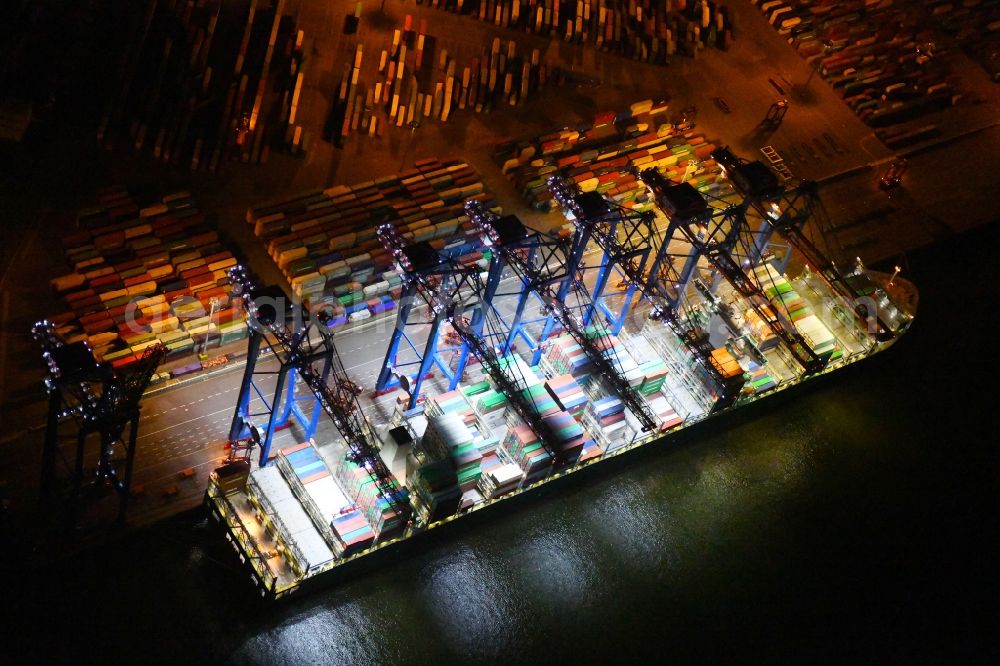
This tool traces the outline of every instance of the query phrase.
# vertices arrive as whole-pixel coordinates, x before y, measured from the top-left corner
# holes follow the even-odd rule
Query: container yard
[[[907,330],[915,310],[915,292],[906,281],[869,272],[860,262],[841,274],[803,231],[818,194],[809,183],[785,183],[760,162],[747,162],[673,124],[655,122],[666,111],[647,101],[595,128],[577,129],[500,149],[535,205],[560,210],[568,223],[554,232],[530,229],[514,216],[503,214],[465,164],[430,160],[398,178],[309,193],[248,211],[247,218],[314,317],[304,320],[257,299],[279,295],[236,267],[229,278],[251,321],[248,360],[230,437],[239,455],[213,473],[206,500],[265,598],[282,598],[349,562],[639,446],[668,439],[672,433],[882,351]],[[360,306],[372,313],[394,311],[397,325],[384,337],[385,358],[375,386],[358,386],[343,367],[334,333]],[[251,359],[267,347],[280,359],[277,384],[265,386]],[[272,433],[292,423],[299,442],[271,449]],[[263,414],[250,406],[255,390],[269,405]],[[379,309],[386,296],[399,306]],[[541,159],[527,157],[540,145]],[[334,429],[316,427],[325,418]]]
[[[57,335],[67,344],[85,342],[93,351],[95,360],[124,369],[136,362],[150,345],[162,344],[169,360],[188,358],[200,370],[197,354],[246,338],[247,329],[240,301],[231,299],[228,272],[238,262],[231,245],[225,242],[188,192],[175,192],[162,197],[160,201],[142,207],[124,187],[112,187],[99,192],[98,205],[79,213],[76,231],[61,240],[71,272],[52,279],[50,287],[59,294],[67,309],[50,317]],[[154,384],[171,376],[165,371],[155,374]]]
[[[396,176],[350,186],[339,186],[297,196],[248,210],[246,218],[256,236],[266,243],[269,254],[288,280],[294,294],[305,302],[311,312],[328,316],[333,329],[366,311],[369,316],[394,310],[402,291],[400,274],[392,269],[393,259],[376,237],[376,226],[390,219],[416,241],[429,241],[438,248],[477,262],[482,255],[474,256],[479,245],[463,212],[463,202],[475,198],[495,207],[478,175],[463,161],[427,159],[418,163],[415,169]]]
[[[602,51],[644,62],[664,65],[668,56],[691,55],[706,47],[724,49],[733,41],[733,28],[728,6],[701,1],[660,3],[649,0],[635,0],[625,3],[614,3],[592,0],[567,3],[551,0],[538,1],[510,0],[431,0],[430,6],[461,14],[505,28],[516,29],[569,42],[590,45]]]
[[[311,133],[296,118],[306,59],[303,52],[304,31],[298,28],[293,16],[285,14],[286,2],[224,3],[218,0],[191,2],[161,2],[152,0],[141,16],[133,17],[117,78],[117,87],[98,128],[98,140],[109,147],[124,146],[159,161],[194,170],[214,172],[229,159],[253,163],[266,162],[272,150],[301,155],[307,150]]]
[[[999,13],[995,2],[939,2],[911,3],[894,1],[837,3],[808,0],[781,1],[753,0],[771,26],[787,39],[789,43],[840,95],[847,105],[891,147],[902,147],[926,138],[937,130],[922,126],[919,133],[896,127],[954,105],[968,92],[955,88],[954,59],[949,57],[949,50],[957,47],[966,50],[985,67],[991,78],[996,79],[997,64],[994,56]],[[941,39],[943,31],[951,35],[951,39]]]

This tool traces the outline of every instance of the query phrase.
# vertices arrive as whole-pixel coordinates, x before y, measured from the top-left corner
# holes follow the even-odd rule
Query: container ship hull
[[[613,460],[623,462],[622,454],[641,448],[651,452],[656,450],[650,445],[682,441],[708,432],[706,428],[732,426],[732,416],[714,420],[710,417],[733,413],[739,408],[754,405],[753,411],[774,402],[761,399],[778,394],[788,397],[786,389],[823,376],[887,349],[907,330],[917,306],[917,290],[904,279],[868,272],[874,282],[890,294],[893,302],[905,315],[905,325],[900,327],[892,339],[873,344],[865,351],[840,358],[819,372],[805,374],[760,393],[743,396],[733,404],[636,439],[597,457],[549,474],[492,498],[486,497],[472,505],[440,518],[413,522],[393,536],[372,539],[353,549],[343,530],[336,535],[343,552],[309,570],[285,568],[284,575],[276,572],[274,562],[280,558],[309,562],[308,543],[302,551],[289,552],[285,544],[279,545],[270,506],[262,505],[263,492],[256,492],[244,484],[239,488],[214,473],[205,497],[206,506],[245,567],[260,597],[265,600],[284,599],[294,594],[331,585],[347,577],[360,574],[381,563],[389,562],[422,542],[421,535],[461,519],[470,527],[497,514],[499,505],[510,511],[547,490],[551,492],[575,480],[579,482],[613,469]],[[295,448],[309,453],[312,449],[308,443]],[[282,459],[286,474],[291,473],[289,460]],[[273,477],[278,475],[276,465],[261,469],[274,470]],[[258,478],[256,483],[263,484],[264,478]]]

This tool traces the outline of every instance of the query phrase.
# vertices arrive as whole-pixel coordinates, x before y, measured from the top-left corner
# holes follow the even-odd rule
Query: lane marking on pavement
[[[157,430],[140,434],[137,439],[154,435],[204,418],[222,413],[231,411],[233,407],[226,407],[226,408],[198,416],[184,421],[178,422]]]

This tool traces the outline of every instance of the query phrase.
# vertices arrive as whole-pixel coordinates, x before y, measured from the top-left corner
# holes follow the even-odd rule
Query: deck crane
[[[72,486],[71,523],[75,526],[82,483],[86,442],[91,433],[99,433],[100,443],[95,476],[98,482],[110,484],[119,496],[118,521],[124,522],[128,505],[139,424],[140,401],[157,367],[167,353],[159,342],[147,347],[136,361],[122,368],[115,368],[110,364],[97,362],[89,345],[82,341],[64,345],[50,320],[41,320],[32,327],[32,335],[41,347],[48,371],[45,384],[49,399],[49,406],[42,465],[42,498],[47,501],[52,495],[58,446],[59,420],[70,416],[76,426],[77,444]],[[114,456],[120,445],[125,450],[124,468],[120,471]]]
[[[726,148],[717,148],[711,156],[723,169],[744,201],[743,210],[752,210],[760,219],[760,226],[756,233],[754,248],[756,255],[761,254],[773,231],[777,231],[780,236],[800,253],[807,264],[842,301],[847,311],[851,312],[861,330],[879,342],[891,341],[896,334],[880,317],[877,308],[870,309],[858,302],[860,296],[835,266],[803,232],[804,225],[813,216],[819,203],[818,188],[816,182],[806,181],[795,187],[788,188],[781,184],[774,172],[761,162],[741,160]]]
[[[268,287],[257,289],[243,267],[237,266],[229,272],[235,295],[241,298],[247,311],[247,324],[250,329],[247,362],[230,436],[231,441],[239,439],[251,428],[253,415],[249,411],[251,389],[256,390],[266,408],[262,414],[268,416],[268,426],[261,439],[261,465],[266,465],[279,409],[296,417],[306,430],[314,433],[320,410],[325,412],[345,441],[348,451],[347,458],[367,471],[373,479],[378,494],[400,519],[399,524],[405,526],[410,522],[412,511],[407,495],[381,459],[377,445],[378,440],[358,401],[359,387],[349,377],[333,342],[333,335],[326,326],[284,295],[280,288]],[[253,379],[261,347],[266,342],[280,363],[277,383],[270,404]],[[308,417],[287,403],[294,400],[294,386],[297,375],[310,390],[310,397],[314,404],[312,416]],[[283,409],[281,403],[286,378],[289,386]]]
[[[514,366],[505,367],[493,346],[484,336],[483,327],[491,317],[499,319],[493,311],[491,295],[501,272],[497,269],[490,270],[497,280],[489,280],[484,286],[477,267],[467,268],[434,250],[426,241],[407,245],[405,240],[392,225],[384,224],[378,230],[379,236],[396,260],[408,289],[424,300],[436,322],[446,319],[508,400],[510,405],[537,436],[552,460],[558,460],[557,451],[551,447],[556,435],[522,393],[526,386],[522,378],[511,374],[518,372]],[[463,314],[469,305],[475,308],[470,319]]]
[[[654,216],[648,213],[638,213],[622,208],[596,192],[584,192],[560,176],[552,176],[547,182],[550,191],[563,208],[571,213],[578,229],[586,229],[590,236],[622,273],[632,288],[638,288],[643,296],[651,305],[657,319],[662,320],[687,349],[705,371],[719,392],[711,409],[719,410],[729,406],[738,398],[743,384],[724,377],[712,357],[713,348],[706,333],[682,319],[677,310],[687,278],[678,273],[667,256],[669,239],[661,239],[654,223]],[[644,265],[635,258],[638,254],[637,247],[655,248],[657,240],[661,243],[651,269],[647,273]],[[694,266],[694,261],[687,261],[688,277]],[[698,207],[697,213],[704,212],[707,208]]]
[[[760,287],[732,257],[731,250],[745,229],[745,219],[743,215],[726,215],[712,228],[708,228],[705,239],[700,238],[694,227],[697,223],[705,224],[715,218],[709,220],[694,218],[683,220],[676,226],[687,242],[697,249],[746,301],[755,313],[777,339],[778,338],[807,375],[825,368],[826,361],[815,353],[785,314],[773,307]],[[666,192],[679,185],[668,180],[655,167],[640,171],[639,177],[655,197],[657,204],[669,217],[672,207]]]
[[[506,263],[520,278],[526,291],[534,291],[542,297],[553,318],[558,321],[580,346],[601,375],[615,390],[619,398],[639,421],[644,431],[656,430],[659,422],[645,401],[617,368],[594,343],[584,330],[586,313],[593,312],[593,301],[586,302],[586,289],[577,276],[577,270],[587,243],[586,233],[578,233],[569,241],[560,240],[526,228],[513,216],[502,217],[487,210],[479,201],[471,200],[465,204],[467,214],[497,251],[494,260]],[[584,301],[584,317],[580,317],[570,311],[566,304],[570,285],[576,287],[576,292]],[[546,246],[557,255],[561,254],[562,262],[537,261],[531,259],[537,254],[536,248]],[[499,233],[507,227],[519,227],[522,231]],[[504,236],[512,238],[512,242],[500,242]]]

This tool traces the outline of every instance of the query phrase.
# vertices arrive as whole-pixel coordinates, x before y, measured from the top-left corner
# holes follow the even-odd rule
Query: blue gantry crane
[[[493,299],[501,278],[502,264],[493,257],[486,281],[482,279],[478,268],[461,266],[423,241],[407,245],[392,227],[388,226],[379,232],[386,246],[391,249],[403,276],[407,292],[423,301],[431,315],[432,333],[425,348],[422,365],[428,368],[433,361],[437,332],[443,322],[449,322],[465,348],[481,362],[483,368],[507,398],[508,402],[522,420],[537,436],[551,459],[558,464],[561,456],[551,444],[556,441],[554,433],[523,392],[528,383],[519,368],[504,349],[509,345],[510,330],[494,306]],[[410,408],[416,405],[420,385],[410,386]],[[401,312],[397,324],[397,336],[399,327],[408,325],[409,314]],[[391,371],[391,356],[387,355],[383,372]]]
[[[537,365],[542,352],[541,345],[558,325],[578,343],[603,380],[607,382],[640,423],[644,431],[658,427],[658,421],[641,395],[633,388],[625,377],[612,345],[599,346],[596,341],[607,336],[608,332],[601,324],[588,326],[588,320],[597,310],[596,301],[581,278],[579,266],[589,241],[589,233],[579,231],[566,240],[526,228],[515,216],[500,216],[487,210],[479,201],[466,202],[466,210],[470,218],[482,232],[494,252],[492,261],[508,266],[522,282],[522,293],[511,326],[519,324],[518,318],[530,293],[534,293],[542,300],[546,318],[531,365]],[[606,277],[610,272],[610,266],[597,269]]]
[[[141,398],[159,364],[165,356],[165,349],[158,343],[146,347],[139,359],[123,368],[116,369],[110,364],[97,362],[90,347],[83,341],[67,344],[56,334],[54,325],[46,319],[33,325],[32,334],[41,347],[48,372],[45,382],[49,400],[42,466],[41,496],[44,503],[53,497],[59,453],[59,425],[61,420],[70,418],[75,426],[76,452],[73,468],[70,506],[70,525],[76,525],[81,490],[84,479],[84,463],[87,441],[92,434],[99,434],[99,447],[94,478],[96,483],[109,485],[119,496],[118,520],[123,522],[126,516],[138,433]]]
[[[350,461],[365,469],[372,476],[377,493],[400,519],[399,524],[405,527],[410,521],[412,509],[406,493],[385,465],[378,452],[378,439],[357,400],[362,388],[350,379],[333,342],[333,335],[323,321],[316,318],[276,287],[257,288],[243,267],[237,266],[229,271],[235,297],[241,298],[247,312],[247,324],[250,330],[247,361],[230,432],[230,441],[234,444],[249,437],[259,441],[261,466],[268,464],[274,429],[294,417],[308,439],[315,434],[320,414],[324,412],[344,439]],[[257,368],[262,348],[265,344],[278,359],[278,371],[264,371]],[[268,374],[277,375],[276,385],[271,392],[258,385],[258,377]],[[265,406],[261,412],[251,412],[253,391]],[[296,396],[295,388],[298,379],[309,389],[305,396]],[[266,417],[267,424],[262,434],[254,421],[261,416]],[[312,410],[302,409],[300,402],[312,402]]]
[[[462,266],[451,252],[435,250],[427,241],[409,243],[392,223],[383,223],[377,230],[377,234],[384,247],[391,253],[403,279],[395,327],[391,335],[386,355],[376,383],[376,391],[380,392],[399,385],[410,395],[409,408],[415,407],[424,381],[435,368],[445,379],[450,389],[456,388],[465,370],[468,361],[469,347],[463,340],[459,345],[442,344],[442,327],[447,321],[447,311],[437,294],[470,294],[472,276],[478,274],[478,266]],[[417,329],[421,332],[428,327],[426,340],[422,345],[417,337]],[[490,301],[499,282],[498,278],[491,281]],[[414,309],[423,305],[425,310],[418,313]]]
[[[723,375],[712,355],[713,348],[707,332],[690,317],[681,314],[687,310],[685,294],[700,255],[695,248],[685,251],[670,248],[670,241],[674,228],[685,220],[704,221],[713,214],[707,203],[693,187],[687,183],[667,188],[664,202],[673,212],[665,237],[657,227],[654,213],[638,213],[625,209],[596,192],[582,192],[573,184],[558,176],[548,179],[548,186],[554,197],[573,220],[578,229],[584,230],[602,250],[604,257],[602,263],[614,267],[629,284],[628,299],[636,289],[650,305],[650,318],[662,321],[683,344],[701,368],[715,396],[712,409],[719,410],[732,405],[740,395],[744,383]],[[651,253],[654,260],[648,268],[645,260]],[[720,213],[727,217],[732,212],[724,209]],[[674,264],[684,264],[679,272]]]
[[[329,378],[331,363],[325,342],[326,330],[318,320],[308,316],[301,306],[295,306],[279,286],[256,288],[243,267],[237,266],[229,271],[234,298],[242,298],[251,316],[248,320],[248,349],[244,374],[229,435],[230,442],[235,446],[248,440],[260,450],[260,464],[265,465],[269,459],[272,439],[276,430],[289,426],[293,416],[302,429],[304,438],[311,438],[315,433],[321,411],[318,397],[312,394],[296,395],[296,376],[301,368],[317,362],[322,364],[321,377]],[[279,362],[277,370],[257,368],[261,353],[265,346]],[[254,396],[261,401],[263,407],[258,411],[252,410]],[[264,384],[264,379],[274,377],[275,387],[269,390]]]
[[[742,205],[721,202],[717,210],[705,204],[707,211],[720,210],[721,214],[708,213],[705,217],[678,215],[673,198],[695,201],[696,196],[704,202],[704,197],[688,184],[671,183],[660,171],[651,168],[641,171],[640,178],[654,196],[657,205],[670,219],[668,234],[663,243],[670,244],[678,237],[711,263],[720,280],[725,278],[775,337],[781,342],[797,364],[808,374],[823,370],[827,360],[815,352],[792,323],[788,312],[772,305],[752,269],[760,259],[760,255],[751,252],[753,231],[749,229]],[[688,193],[678,197],[676,192],[688,188]],[[743,257],[742,262],[733,257]]]
[[[648,211],[639,212],[625,209],[610,201],[597,192],[582,192],[571,182],[558,175],[547,179],[548,188],[567,214],[572,217],[583,251],[592,239],[600,249],[602,256],[596,268],[597,274],[590,292],[593,306],[584,313],[584,325],[590,325],[596,312],[600,311],[608,322],[612,333],[616,335],[622,330],[640,284],[634,277],[645,273],[651,249],[651,238],[655,231],[655,213]],[[618,285],[624,286],[624,290],[608,292],[609,281],[615,274],[619,277]],[[617,299],[622,304],[617,308],[610,307],[609,302]]]

